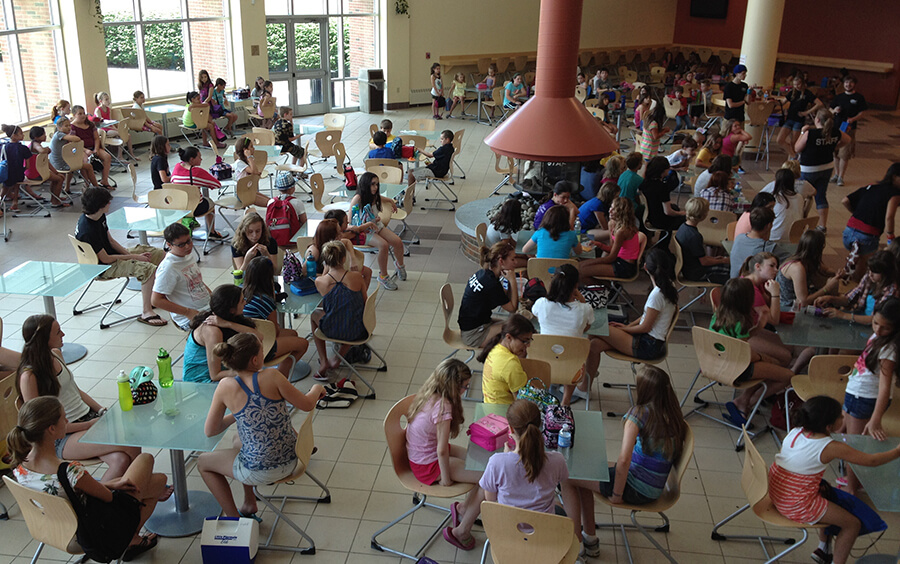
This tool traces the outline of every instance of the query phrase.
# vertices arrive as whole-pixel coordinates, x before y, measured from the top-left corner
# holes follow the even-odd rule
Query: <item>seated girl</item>
[[[732,191],[734,184],[730,174],[725,172],[717,172],[711,176],[708,187],[700,192],[700,197],[710,202],[710,210],[731,212],[734,213],[736,204]]]
[[[641,237],[646,237],[638,231],[632,201],[626,198],[616,197],[610,209],[609,231],[612,245],[593,242],[607,254],[600,258],[588,259],[580,262],[578,266],[582,283],[587,284],[591,283],[595,277],[600,278],[630,278],[636,275],[641,248]]]
[[[312,242],[303,253],[304,261],[311,256],[316,263],[317,274],[321,274],[325,271],[321,252],[325,244],[331,241],[340,241],[346,249],[350,269],[348,270],[361,273],[367,289],[372,277],[372,270],[364,264],[364,261],[359,259],[349,236],[358,235],[352,231],[359,228],[349,227],[349,220],[346,213],[342,210],[328,210],[323,221],[318,225]]]
[[[238,434],[231,449],[222,449],[201,454],[198,460],[198,468],[204,481],[227,517],[246,517],[262,521],[256,516],[257,506],[252,486],[267,485],[282,479],[294,472],[298,461],[295,449],[297,436],[291,424],[291,411],[286,402],[305,412],[312,410],[326,391],[317,383],[305,394],[298,390],[277,370],[263,368],[265,354],[258,338],[254,334],[242,333],[217,344],[214,351],[217,361],[225,364],[234,377],[224,379],[217,385],[204,428],[207,436],[212,437],[226,430],[232,423],[236,423]],[[236,505],[227,477],[242,483],[244,494],[244,500],[239,510]]]
[[[541,204],[536,211],[533,224],[534,230],[539,230],[545,213],[551,208],[555,206],[562,206],[567,209],[569,218],[570,228],[573,228],[579,212],[578,208],[571,200],[572,195],[577,191],[577,185],[571,182],[565,181],[559,181],[554,185],[553,192],[549,199]]]
[[[896,263],[892,254],[887,251],[878,251],[873,254],[868,261],[866,273],[863,277],[858,286],[843,296],[821,296],[815,300],[815,306],[825,308],[825,314],[830,317],[835,317],[864,325],[871,324],[875,307],[888,298],[898,296],[897,287]]]
[[[518,234],[523,228],[521,201],[516,198],[507,198],[501,207],[488,224],[485,240],[485,246],[491,247],[502,240],[507,240],[516,246]],[[522,253],[516,253],[515,268],[523,268],[527,267],[528,256]]]
[[[746,278],[734,278],[727,281],[722,290],[720,300],[712,319],[710,329],[724,335],[749,342],[751,332],[763,318],[754,321],[753,310],[755,290],[752,282]],[[737,378],[736,383],[757,379],[765,381],[767,398],[779,393],[789,385],[794,373],[773,358],[754,349],[751,343],[751,358],[749,367]],[[732,423],[739,426],[746,423],[751,409],[756,403],[763,391],[762,384],[743,390],[740,395],[731,402],[725,403],[728,413],[723,416]]]
[[[752,140],[752,135],[744,130],[742,126],[742,122],[734,119],[731,119],[726,122],[721,131],[723,136],[722,143],[722,154],[732,157],[732,166],[740,169],[741,155],[744,145]]]
[[[322,307],[311,314],[310,321],[319,358],[319,369],[314,376],[315,380],[324,381],[328,380],[328,371],[338,368],[341,363],[339,358],[328,359],[325,340],[315,336],[316,329],[320,329],[327,337],[348,341],[356,341],[365,338],[367,333],[362,320],[367,298],[367,289],[362,274],[346,270],[345,265],[347,251],[343,244],[337,241],[332,241],[325,244],[321,252],[324,264],[323,275],[316,278],[315,283],[318,293],[323,296]],[[347,353],[351,345],[341,345],[339,352],[342,357]]]
[[[522,249],[525,254],[535,253],[537,258],[558,259],[567,259],[571,257],[574,249],[580,246],[576,232],[572,230],[567,209],[563,206],[558,205],[550,208],[544,215],[539,228],[525,244]]]
[[[163,131],[160,123],[154,121],[146,118],[142,128],[143,131],[151,132],[156,135],[162,135]],[[132,108],[144,110],[145,97],[144,93],[141,91],[135,91],[133,94],[133,103]]]
[[[21,143],[24,138],[23,130],[17,125],[1,124],[0,129],[7,137],[0,144],[0,156],[3,160],[6,174],[0,186],[0,200],[10,203],[10,211],[19,212],[18,201],[19,190],[26,177],[26,168],[27,162],[31,155],[29,148]],[[32,197],[39,202],[46,201],[28,187],[29,192]],[[0,213],[2,210],[5,206],[0,206]]]
[[[141,452],[141,448],[82,443],[80,440],[86,432],[106,410],[87,393],[79,389],[70,370],[63,360],[61,352],[64,334],[56,320],[50,315],[34,315],[27,318],[22,327],[22,337],[25,342],[17,369],[16,386],[19,402],[25,402],[44,395],[58,398],[65,408],[66,421],[63,434],[55,439],[55,452],[57,457],[69,460],[83,460],[100,457],[109,467],[100,479],[107,480],[121,477]]]
[[[670,195],[674,187],[666,181],[671,171],[667,158],[660,156],[652,157],[646,167],[644,180],[638,189],[645,196],[647,208],[647,220],[653,228],[669,231],[675,231],[684,221],[684,212],[671,202]]]
[[[393,231],[387,228],[382,217],[383,209],[396,213],[397,207],[395,201],[380,195],[380,181],[375,174],[367,172],[359,176],[357,194],[351,199],[350,206],[359,206],[360,212],[358,218],[350,218],[357,227],[368,227],[366,234],[366,244],[378,248],[378,262],[380,271],[379,282],[386,290],[396,290],[397,286],[393,279],[388,276],[388,257],[392,249],[396,271],[396,277],[403,281],[407,279],[406,269],[404,263],[404,248],[403,243]]]
[[[39,126],[35,126],[30,129],[29,134],[30,142],[28,146],[32,154],[28,160],[25,173],[25,177],[30,180],[42,180],[50,183],[51,197],[51,208],[62,208],[71,206],[71,201],[61,199],[61,193],[64,177],[48,161],[49,175],[47,178],[42,178],[36,167],[36,161],[39,154],[48,154],[49,158],[50,149],[42,145],[47,139],[46,133],[44,128]],[[30,190],[26,185],[25,189]]]
[[[235,270],[243,270],[249,261],[256,257],[261,256],[274,261],[278,253],[278,244],[271,236],[263,218],[255,212],[243,214],[235,232],[231,245],[232,261]]]
[[[779,240],[788,241],[791,227],[795,221],[802,219],[806,216],[805,212],[806,204],[815,195],[815,188],[807,181],[800,178],[799,162],[791,160],[785,162],[781,169],[776,172],[775,180],[762,188],[761,193],[765,192],[772,193],[776,201],[774,209],[775,219],[770,235],[770,240]],[[793,172],[791,168],[796,168],[797,172]]]
[[[121,477],[104,476],[98,482],[79,461],[64,462],[58,452],[55,443],[66,438],[69,422],[60,400],[52,396],[40,396],[25,402],[18,414],[18,421],[6,438],[12,457],[13,472],[18,483],[30,489],[69,499],[65,487],[58,477],[59,472],[65,466],[65,477],[74,493],[111,504],[116,496],[132,496],[136,502],[116,506],[122,510],[120,516],[125,522],[134,521],[137,525],[128,538],[116,539],[121,545],[128,544],[121,558],[127,562],[155,547],[159,538],[154,532],[141,537],[140,531],[153,512],[158,501],[166,501],[173,491],[166,486],[167,475],[153,472],[154,460],[150,454],[140,454],[130,462]]]
[[[170,182],[171,174],[168,163],[168,154],[172,151],[169,141],[165,136],[159,134],[154,136],[150,148],[151,159],[150,168],[150,175],[153,185],[153,189],[161,189],[164,183]]]
[[[772,253],[761,252],[746,259],[740,270],[740,274],[752,282],[754,290],[754,297],[752,313],[752,318],[756,321],[752,330],[750,340],[751,347],[755,350],[775,359],[781,364],[786,366],[791,365],[792,350],[784,344],[775,332],[777,326],[780,322],[780,286],[775,280],[778,270],[778,260]],[[793,365],[792,371],[796,373],[797,365]]]
[[[456,438],[464,421],[461,396],[469,386],[471,373],[467,365],[458,359],[449,358],[442,361],[417,392],[407,415],[406,444],[410,467],[414,475],[422,484],[448,486],[457,483],[477,484],[482,473],[465,469],[466,450],[463,446],[449,444],[450,439]],[[476,541],[469,532],[480,511],[480,490],[476,486],[467,495],[463,502],[454,502],[451,506],[451,527],[444,528],[443,535],[446,541],[463,550],[473,550]]]
[[[481,348],[500,332],[504,321],[492,319],[492,311],[499,306],[511,313],[516,312],[518,307],[518,288],[515,276],[516,253],[514,244],[507,240],[502,240],[489,248],[483,246],[480,252],[481,269],[471,276],[467,283],[460,302],[458,321],[462,340],[467,346]]]
[[[231,370],[223,370],[221,361],[214,351],[215,345],[226,341],[237,333],[250,333],[261,339],[260,333],[255,329],[253,321],[242,315],[245,302],[240,287],[228,283],[215,288],[210,297],[209,310],[198,313],[190,322],[190,333],[185,344],[182,377],[184,381],[205,383],[216,382],[234,374]]]
[[[173,169],[170,183],[196,186],[201,195],[201,199],[192,214],[194,217],[203,216],[206,224],[209,239],[223,240],[224,236],[215,229],[215,213],[208,213],[212,205],[208,199],[203,194],[204,190],[221,189],[221,183],[205,169],[201,167],[202,157],[200,151],[197,147],[190,146],[178,149],[179,158],[181,162],[177,163]]]
[[[56,131],[53,135],[50,142],[50,155],[49,160],[52,167],[58,171],[69,172],[70,168],[63,158],[63,150],[65,145],[71,142],[77,142],[81,139],[73,133],[71,124],[68,118],[64,117],[59,117],[56,122]],[[93,167],[89,162],[86,152],[82,158],[82,163],[79,172],[87,183],[96,187],[100,185],[97,182]],[[67,174],[67,189],[70,178]]]
[[[801,309],[811,305],[820,297],[833,294],[838,290],[839,282],[839,276],[830,276],[822,260],[822,256],[825,246],[825,234],[820,231],[811,229],[804,232],[800,239],[795,254],[786,260],[777,273],[776,280],[780,287],[780,310],[789,311],[796,303]]]
[[[182,126],[189,129],[198,129],[191,114],[191,110],[205,108],[209,108],[208,104],[204,103],[200,95],[197,91],[191,91],[186,94],[186,103],[182,118]],[[225,148],[226,145],[217,138],[213,119],[209,117],[207,125],[202,131],[202,142],[204,146],[210,147],[209,135],[217,148]]]
[[[73,117],[71,121],[71,133],[84,142],[84,149],[88,158],[93,155],[100,159],[102,167],[100,186],[111,190],[116,188],[109,184],[109,177],[111,161],[111,155],[106,151],[101,143],[97,129],[94,125],[88,118],[83,107],[79,105],[72,106],[73,112]]]
[[[519,359],[527,357],[527,350],[533,339],[534,327],[530,321],[521,315],[513,313],[503,325],[501,331],[488,341],[476,359],[484,364],[484,376],[482,380],[482,388],[484,403],[503,404],[512,404],[518,390],[526,384],[528,378]]]
[[[731,158],[724,155],[719,155],[712,160],[711,164],[696,177],[693,187],[693,197],[699,197],[701,192],[708,186],[712,175],[717,172],[725,172],[732,175]]]
[[[239,180],[246,176],[256,176],[258,180],[264,171],[262,166],[257,166],[254,157],[254,144],[252,138],[248,136],[240,136],[235,143],[235,155],[236,159],[234,163],[235,180]],[[262,207],[266,207],[269,201],[268,197],[258,190],[255,195],[253,204]]]
[[[722,136],[717,133],[712,133],[707,138],[705,142],[699,151],[693,164],[697,167],[702,169],[706,169],[710,167],[716,157],[720,154],[722,147]]]
[[[578,216],[581,226],[582,233],[586,233],[595,240],[608,240],[610,232],[608,215],[611,206],[620,193],[620,187],[614,182],[603,184],[596,197],[590,199],[580,206]]]
[[[599,557],[600,547],[596,532],[594,509],[594,492],[598,492],[615,504],[643,505],[656,500],[663,494],[669,473],[681,454],[688,428],[671,384],[669,375],[659,368],[642,364],[637,372],[635,405],[624,415],[624,430],[620,452],[615,464],[609,468],[609,481],[571,480],[562,484],[563,499],[567,512],[574,523],[576,533],[581,535],[585,554],[590,557]]]
[[[106,92],[99,92],[95,94],[94,99],[96,106],[94,112],[95,117],[105,121],[113,120],[113,111],[111,107],[111,100],[110,95]],[[119,138],[120,136],[117,127],[102,127],[108,138]],[[127,144],[128,153],[134,156],[131,139],[130,135]],[[122,154],[125,144],[119,145],[118,152],[118,159],[122,159]],[[135,160],[139,161],[139,157],[134,157]]]

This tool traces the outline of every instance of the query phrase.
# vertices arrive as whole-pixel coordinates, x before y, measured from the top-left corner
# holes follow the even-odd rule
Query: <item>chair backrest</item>
[[[515,70],[521,72],[526,68],[527,62],[527,55],[520,55],[515,57],[514,58],[514,66]]]
[[[157,190],[151,190],[148,194],[148,204],[150,208],[162,209],[189,210],[188,195],[184,191],[165,188]]]
[[[76,253],[77,260],[79,264],[95,265],[100,264],[97,255],[89,243],[85,243],[76,239],[73,235],[69,234],[67,235]]]
[[[254,146],[264,145],[267,146],[275,146],[275,136],[274,131],[264,128],[253,127],[251,133],[245,135],[253,140]]]
[[[605,120],[605,111],[598,107],[587,107],[592,116],[601,121]]]
[[[484,500],[481,505],[481,512],[484,529],[490,542],[491,553],[495,564],[540,564],[561,563],[573,544],[573,532],[571,519],[559,515],[528,510]]]
[[[715,106],[724,106],[724,92],[718,91],[709,96],[709,105],[706,106],[706,113],[709,114],[715,111]],[[705,96],[703,100],[708,100]]]
[[[43,181],[47,180],[50,176],[49,159],[49,153],[41,153],[36,156],[35,163],[35,169],[38,173]]]
[[[814,389],[815,395],[826,395],[843,403],[848,378],[858,357],[857,355],[817,355],[810,359],[808,371],[810,382]],[[810,398],[800,398],[805,400]]]
[[[506,72],[511,60],[511,57],[499,57],[497,60],[497,73],[502,74]]]
[[[418,150],[424,149],[428,144],[428,140],[426,137],[419,135],[403,135],[402,140],[404,145],[410,145],[414,147]]]
[[[678,113],[681,109],[681,101],[675,98],[666,95],[663,99],[663,103],[665,111],[667,118],[671,119],[675,119]]]
[[[441,288],[439,292],[443,316],[445,322],[443,336],[445,343],[449,344],[457,341],[458,332],[453,331],[450,326],[450,319],[454,309],[454,299],[451,284],[445,283]]]
[[[415,207],[415,185],[411,186],[413,187],[408,187],[405,191],[402,205],[402,209],[407,213],[407,217],[414,211]]]
[[[574,95],[577,101],[581,103],[584,103],[587,96],[586,87],[581,85],[576,85],[575,89],[575,93]]]
[[[329,113],[323,115],[323,121],[324,125],[327,130],[343,130],[345,125],[346,119],[345,114]]]
[[[252,157],[256,166],[257,170],[262,174],[263,169],[268,165],[268,154],[265,150],[254,148],[252,152]],[[238,158],[235,153],[235,162]],[[248,157],[250,156],[248,153]]]
[[[418,131],[435,131],[436,123],[434,119],[424,118],[419,118],[417,119],[411,119],[409,122],[409,130]]]
[[[334,156],[334,145],[340,142],[342,137],[342,130],[331,130],[327,129],[322,131],[317,132],[315,136],[315,143],[321,154],[322,158]]]
[[[320,212],[325,212],[322,200],[324,193],[324,177],[319,173],[315,173],[309,177],[309,182],[312,194],[313,201],[315,209]]]
[[[692,333],[693,342],[701,371],[706,378],[727,385],[732,386],[734,382],[750,364],[751,356],[750,345],[746,342],[702,327],[692,326]]]
[[[451,174],[454,174],[455,163],[462,151],[464,145],[462,145],[465,132],[465,128],[454,132],[454,137],[451,143],[454,149],[452,156],[451,165]]]
[[[489,67],[492,61],[488,56],[484,58],[479,58],[477,61],[477,69],[480,74],[485,75],[488,73]]]
[[[394,168],[402,172],[403,168],[399,160],[387,158],[373,158],[364,160],[364,165],[367,172],[375,172],[375,169],[379,167],[387,167]]]
[[[4,476],[3,479],[16,501],[28,528],[30,534],[35,540],[71,554],[81,554],[82,552],[74,537],[78,526],[76,515],[68,499],[22,486],[8,476]]]
[[[192,212],[199,205],[202,196],[196,186],[187,184],[164,183],[161,189],[168,189],[183,192],[187,197],[187,208],[184,208]],[[160,190],[154,190],[151,192],[157,192]],[[211,207],[209,211],[213,211]]]
[[[265,100],[260,101],[259,107],[261,107],[262,117],[265,119],[270,119],[274,117],[276,109],[276,98],[272,96],[268,96]]]
[[[652,66],[650,69],[650,75],[653,82],[661,82],[664,78],[666,70],[665,67],[659,66]]]
[[[548,259],[530,258],[527,263],[527,272],[528,278],[540,278],[545,287],[549,289],[552,278],[558,268],[564,264],[570,264],[577,269],[577,261],[570,259]]]
[[[592,98],[590,99],[586,99],[583,103],[586,108],[596,108],[599,104],[599,100],[596,98]],[[595,113],[595,117],[597,117]]]
[[[499,106],[503,103],[504,97],[504,87],[496,87],[492,89],[492,100],[488,103]]]
[[[267,354],[275,344],[277,336],[277,328],[274,323],[266,319],[254,319],[253,321],[257,330],[258,330],[262,337],[262,350]]]
[[[486,240],[487,232],[487,224],[483,222],[477,225],[475,230],[476,236],[476,241],[479,247],[482,248],[487,246]]]
[[[373,138],[375,133],[379,130],[379,125],[374,123],[369,125],[370,138]]]
[[[589,339],[582,337],[561,336],[541,334],[534,334],[532,343],[528,351],[528,357],[550,363],[552,382],[556,384],[572,384],[580,380],[582,373],[582,368],[587,359],[591,347]]]
[[[726,240],[730,241],[734,241],[737,221],[732,221],[727,224],[726,229]]]
[[[515,161],[512,157],[506,156],[507,166],[505,169],[500,168],[500,162],[503,156],[495,152],[495,171],[500,174],[505,175],[511,175],[516,172],[516,168]]]
[[[127,122],[128,128],[134,131],[142,131],[147,119],[146,112],[140,108],[122,108],[121,110],[123,117]]]
[[[750,126],[766,126],[770,115],[775,111],[775,103],[774,99],[769,101],[758,101],[748,102],[746,107],[748,120]]]
[[[277,254],[273,258],[273,260],[276,276],[282,272],[286,251],[284,247],[279,247]],[[301,248],[303,249],[297,248],[301,250],[301,252],[305,251],[306,247]]]
[[[707,217],[696,227],[703,237],[705,245],[720,247],[722,246],[722,240],[727,239],[727,228],[728,224],[735,221],[736,217],[734,213],[729,211],[713,210],[709,210]]]
[[[633,83],[637,81],[638,75],[636,71],[632,70],[629,70],[625,72],[624,77],[626,82]]]
[[[235,191],[236,196],[241,203],[242,207],[246,208],[250,206],[255,202],[256,196],[259,190],[258,188],[259,176],[253,175],[247,175],[237,180]],[[266,154],[260,151],[257,154],[261,153]]]
[[[333,145],[334,152],[336,164],[336,170],[339,177],[344,178],[344,163],[347,158],[347,155],[345,147],[343,143],[338,142]]]
[[[7,435],[17,424],[17,410],[16,403],[18,396],[15,384],[17,374],[13,372],[0,381],[0,456],[2,456],[7,452],[6,441]],[[6,467],[5,464],[0,467]]]
[[[363,324],[366,330],[367,335],[371,338],[376,327],[376,301],[378,293],[378,288],[377,288],[369,294],[366,300],[363,316]]]
[[[751,508],[755,506],[768,495],[768,468],[766,462],[747,433],[745,426],[742,431],[745,448],[744,461],[741,482],[741,486],[747,500]]]
[[[381,183],[390,184],[398,184],[402,182],[403,176],[403,171],[399,161],[391,159],[370,159],[365,162],[365,170],[374,174],[378,177]]]
[[[73,142],[69,142],[64,145],[62,151],[63,160],[68,166],[71,171],[75,171],[79,170],[83,167],[84,153],[84,142],[81,140]]]
[[[815,228],[818,223],[819,217],[816,215],[796,220],[791,224],[788,236],[790,243],[796,244],[799,243],[801,237],[806,230]]]
[[[720,50],[718,54],[721,63],[727,65],[728,65],[734,57],[733,51],[727,50]]]
[[[521,365],[529,380],[535,378],[541,381],[544,390],[548,390],[550,385],[552,384],[551,365],[546,361],[533,358],[525,358],[520,360]]]
[[[701,48],[697,51],[700,59],[704,64],[707,63],[712,55],[712,50],[708,48]]]
[[[190,109],[190,115],[197,129],[204,129],[208,126],[209,114],[210,110],[209,106],[201,106]]]
[[[676,276],[676,280],[680,283],[683,279],[682,273],[683,265],[683,252],[680,244],[674,236],[670,238],[669,245],[670,252],[674,255],[675,259],[674,271]]]
[[[525,73],[524,72],[523,80],[524,78],[524,83],[528,86],[534,85],[534,80],[537,74],[533,71],[529,71]]]
[[[314,409],[308,412],[297,432],[297,441],[295,445],[295,452],[297,456],[299,465],[305,470],[308,467],[311,456],[315,447],[314,443],[315,441],[313,431],[313,420],[316,410]]]
[[[410,471],[406,440],[406,429],[400,425],[406,417],[412,403],[415,398],[415,393],[396,402],[385,417],[383,425],[386,441],[395,473],[399,476]]]

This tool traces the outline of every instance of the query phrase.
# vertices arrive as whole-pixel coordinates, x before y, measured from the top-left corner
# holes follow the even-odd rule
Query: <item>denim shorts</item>
[[[783,127],[790,130],[795,131],[800,131],[804,124],[804,120],[797,121],[789,120],[785,120]]]
[[[826,197],[826,193],[833,169],[827,169],[823,171],[811,172],[805,172],[801,173],[801,179],[808,181],[813,185],[816,190],[815,199],[817,209],[827,209],[829,206]]]
[[[865,255],[873,253],[878,250],[880,236],[871,235],[850,227],[846,227],[843,232],[843,244],[846,249],[850,250],[853,242],[858,244],[860,254]]]
[[[662,357],[666,350],[666,342],[653,337],[648,333],[633,335],[632,348],[633,357],[643,360],[654,360]]]
[[[621,278],[625,279],[634,277],[637,272],[637,264],[617,257],[613,264],[614,274],[615,278]]]
[[[877,398],[861,398],[849,393],[845,393],[845,397],[843,405],[843,410],[849,415],[857,419],[866,420],[871,418],[876,402]]]

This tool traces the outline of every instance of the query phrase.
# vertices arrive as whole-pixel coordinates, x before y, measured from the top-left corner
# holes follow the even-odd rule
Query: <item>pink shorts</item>
[[[432,485],[439,481],[441,476],[439,462],[437,461],[424,465],[409,461],[410,467],[415,477],[422,483],[426,485]]]

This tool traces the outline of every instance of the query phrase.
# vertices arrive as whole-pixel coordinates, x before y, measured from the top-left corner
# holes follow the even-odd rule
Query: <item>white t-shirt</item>
[[[788,199],[791,205],[787,207],[782,200],[777,199],[774,209],[775,217],[769,239],[774,241],[781,240],[787,240],[793,222],[803,218],[802,212],[804,203],[802,194],[806,189],[807,184],[814,192],[814,188],[805,180],[799,180],[795,182],[795,188],[796,194]],[[762,192],[774,193],[775,182],[773,180],[760,191]]]
[[[293,196],[289,203],[290,203],[293,208],[299,220],[306,212],[305,207],[301,199]],[[279,195],[276,199],[284,199],[288,197],[287,195]],[[271,199],[267,205],[272,203],[275,199]]]
[[[586,326],[593,322],[594,314],[592,306],[586,303],[575,301],[564,304],[553,302],[545,298],[538,298],[532,308],[532,312],[537,318],[540,324],[542,334],[564,336],[582,337]]]
[[[694,185],[693,196],[696,197],[700,197],[700,193],[707,188],[711,178],[711,175],[708,169],[700,173],[695,181]]]
[[[202,278],[200,270],[192,254],[182,257],[178,257],[169,252],[158,266],[153,291],[167,296],[169,300],[178,305],[200,311],[208,309],[210,297],[209,291]],[[172,320],[181,327],[187,327],[190,321],[186,316],[172,313]]]
[[[492,223],[488,225],[486,235],[486,245],[490,247],[502,240],[511,238],[514,242],[517,237],[517,233],[506,234],[497,230]]]
[[[241,179],[245,174],[245,172],[249,166],[248,164],[239,159],[234,162],[233,166],[234,176],[235,180]]]
[[[666,156],[667,159],[671,167],[680,166],[687,158],[681,149],[679,149],[674,152]]]
[[[676,312],[676,305],[668,301],[658,287],[654,287],[647,299],[644,310],[645,315],[648,307],[659,311],[657,319],[653,326],[649,331],[649,335],[658,340],[665,341],[667,336],[668,329]],[[641,322],[644,320],[642,314]]]
[[[880,362],[885,360],[896,362],[896,352],[893,346],[889,345],[878,351],[878,368],[879,374],[873,374],[866,366],[866,361],[867,351],[864,351],[857,359],[853,369],[848,378],[848,382],[846,388],[846,392],[852,394],[857,397],[870,399],[877,398],[879,389],[880,367]],[[870,342],[877,337],[873,334],[869,339],[867,343],[867,349]]]

